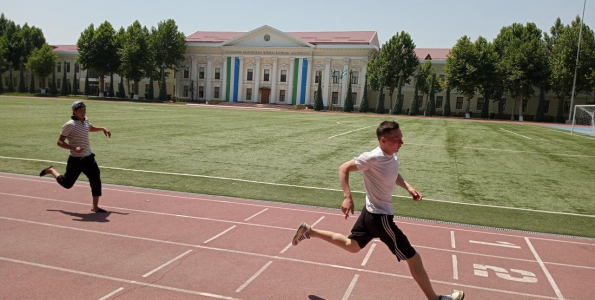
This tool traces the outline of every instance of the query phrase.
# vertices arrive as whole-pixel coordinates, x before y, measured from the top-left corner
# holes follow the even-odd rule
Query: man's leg
[[[426,296],[428,300],[435,300],[439,298],[434,291],[426,271],[423,265],[421,257],[418,252],[414,256],[406,260],[408,264],[411,274]]]
[[[310,232],[310,237],[320,238],[325,241],[335,245],[347,251],[353,253],[358,253],[361,249],[358,243],[354,240],[350,239],[346,236],[342,234],[323,230],[319,230],[312,228]]]
[[[104,212],[106,211],[98,207],[99,198],[102,194],[102,188],[100,176],[100,171],[98,166],[93,156],[90,157],[86,158],[85,166],[83,172],[88,178],[90,183],[92,194],[93,200],[93,204],[92,211],[97,212]]]

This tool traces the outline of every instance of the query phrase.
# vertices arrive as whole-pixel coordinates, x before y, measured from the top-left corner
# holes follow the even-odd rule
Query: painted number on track
[[[516,273],[520,275],[520,277],[513,276],[505,269],[500,267],[478,264],[474,264],[474,275],[482,277],[488,277],[488,270],[493,270],[498,277],[507,280],[519,282],[530,283],[537,283],[537,279],[534,273],[524,270],[510,269],[510,273]]]

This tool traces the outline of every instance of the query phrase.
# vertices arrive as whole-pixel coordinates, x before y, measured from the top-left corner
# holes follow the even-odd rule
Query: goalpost
[[[576,132],[590,135],[595,136],[595,105],[576,105],[574,108],[574,114],[572,123],[571,134]]]

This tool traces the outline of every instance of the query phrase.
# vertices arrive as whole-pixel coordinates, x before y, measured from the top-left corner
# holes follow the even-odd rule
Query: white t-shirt
[[[392,194],[395,188],[399,170],[399,162],[396,154],[388,155],[383,152],[379,146],[372,151],[363,153],[354,159],[359,171],[361,171],[364,179],[364,186],[366,193],[366,209],[371,213],[393,215]]]

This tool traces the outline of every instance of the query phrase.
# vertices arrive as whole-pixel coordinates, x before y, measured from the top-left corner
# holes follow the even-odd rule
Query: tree
[[[134,98],[138,100],[140,80],[146,76],[145,66],[149,50],[149,33],[147,29],[142,27],[138,21],[135,21],[132,25],[127,28],[121,50],[120,51],[120,55],[122,59],[122,64],[121,69],[125,77],[134,81]]]
[[[418,98],[419,89],[418,86],[418,76],[416,76],[415,82],[415,86],[413,100],[412,100],[409,114],[412,116],[415,116],[419,114],[419,106],[420,104]]]
[[[117,44],[115,36],[115,31],[109,22],[105,21],[95,30],[93,24],[82,32],[77,43],[79,54],[79,62],[86,70],[93,69],[98,73],[99,81],[99,88],[100,96],[104,97],[104,76],[117,71],[119,66],[119,60]]]
[[[438,92],[442,91],[442,84],[440,80],[437,76],[436,72],[433,72],[431,80],[430,87],[429,100],[426,112],[426,115],[432,116],[436,115],[436,109],[435,94]]]
[[[367,86],[368,86],[367,82],[367,78],[368,76],[366,74],[365,79],[364,86],[364,90],[362,98],[359,109],[359,112],[367,113],[369,109],[369,104],[367,92]]]
[[[152,74],[150,77],[149,84],[149,88],[147,93],[148,93],[147,97],[149,100],[153,100],[154,98],[154,82]]]
[[[478,58],[479,59],[476,49],[468,36],[466,35],[459,39],[448,55],[444,69],[448,81],[451,88],[455,88],[460,93],[467,97],[467,103],[465,106],[465,112],[469,113],[471,99],[473,98],[478,85],[479,75],[478,64],[479,66]]]
[[[535,24],[530,22],[525,25],[517,23],[502,28],[494,41],[494,46],[498,56],[498,72],[503,75],[504,86],[509,93],[515,100],[513,107],[512,119],[514,119],[514,111],[517,99],[520,103],[519,108],[519,119],[522,120],[522,112],[524,100],[534,93],[534,86],[538,86],[546,78],[547,72],[547,57],[545,44],[542,39],[543,33]]]
[[[354,105],[352,91],[352,81],[351,83],[352,77],[352,70],[349,74],[349,82],[347,92],[343,109],[344,112],[350,112],[354,111]]]
[[[50,85],[50,94],[54,96],[58,94],[56,82],[56,76],[55,71],[56,67],[55,64],[52,73],[52,77]]]
[[[90,96],[90,92],[89,75],[89,71],[87,68],[86,72],[85,83],[85,90],[84,95],[86,96]]]
[[[157,28],[153,27],[152,30],[152,49],[154,49],[155,59],[155,65],[161,67],[161,77],[160,94],[159,99],[163,101],[166,100],[167,94],[165,80],[165,69],[178,69],[185,59],[184,55],[187,46],[185,36],[182,32],[178,32],[178,28],[174,20],[168,19],[168,20],[159,22]]]
[[[121,74],[120,78],[120,82],[118,86],[118,97],[121,98],[125,98],[126,96],[123,80],[124,80],[124,78]]]
[[[12,62],[9,62],[9,82],[8,91],[9,93],[13,93],[15,92],[14,88],[13,75],[12,70],[13,72],[13,67]]]
[[[114,73],[112,71],[110,74],[110,86],[108,94],[108,97],[115,97],[114,90],[114,81],[113,77]]]
[[[378,96],[376,108],[375,112],[379,114],[384,114],[384,90],[383,85],[381,80],[380,82],[379,92]]]
[[[321,81],[322,81],[321,71],[317,71],[319,72],[319,75],[317,77],[319,78],[318,83],[318,87],[315,96],[314,106],[314,110],[318,111],[322,111],[324,109],[324,105],[322,95],[322,90]]]
[[[75,63],[74,70],[74,74],[72,84],[72,95],[78,95],[79,91],[79,85],[77,77],[77,74],[78,64]]]
[[[66,72],[65,61],[64,63],[63,74],[63,78],[61,83],[60,94],[60,95],[65,96],[66,96],[69,94],[68,87],[68,82]]]
[[[402,90],[404,79],[401,75],[397,89],[397,99],[395,103],[395,107],[393,109],[392,113],[395,114],[401,114],[403,113],[404,95],[402,94]]]
[[[425,116],[428,111],[427,110],[429,99],[429,94],[431,87],[433,75],[435,73],[435,69],[432,64],[431,60],[425,60],[424,64],[420,68],[417,74],[417,82],[418,92],[421,92],[422,96],[422,103],[418,103],[419,106],[421,106]],[[428,100],[424,102],[425,95],[428,95]]]
[[[46,81],[46,79],[55,69],[57,58],[57,54],[53,51],[52,47],[45,43],[41,48],[33,50],[31,54],[28,59],[27,67],[31,69],[32,73],[36,76]]]
[[[451,89],[447,82],[446,86],[447,85],[446,91],[445,102],[443,110],[443,116],[447,117],[450,116],[451,112],[451,108],[450,99]]]

